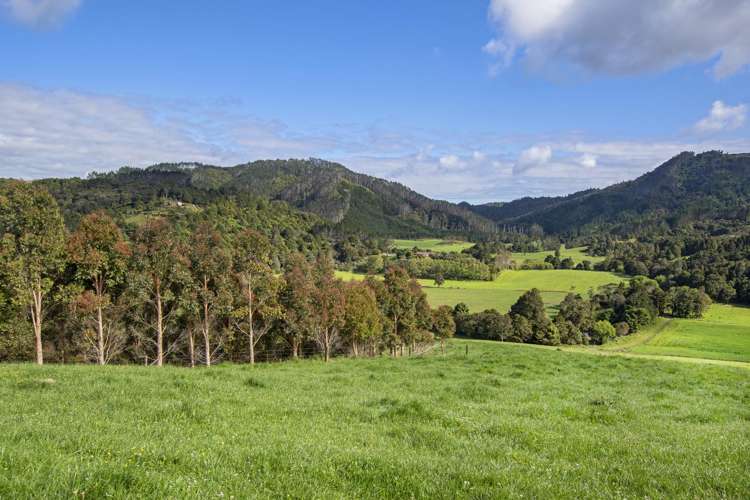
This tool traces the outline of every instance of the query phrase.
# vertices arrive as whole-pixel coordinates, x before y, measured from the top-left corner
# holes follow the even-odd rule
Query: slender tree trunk
[[[204,330],[204,346],[206,353],[206,358],[205,362],[207,367],[210,367],[212,363],[211,356],[210,338],[208,329],[207,325]]]
[[[255,339],[253,323],[253,295],[251,283],[251,277],[248,280],[247,294],[248,302],[248,323],[250,343],[250,364],[253,365],[255,364]]]
[[[292,337],[291,345],[292,349],[292,358],[296,360],[299,356],[299,347],[300,341],[296,338],[298,337]]]
[[[328,331],[324,331],[323,335],[324,345],[324,359],[326,363],[329,362],[330,358],[330,340],[329,333]]]
[[[209,309],[209,304],[207,299],[208,295],[208,279],[204,276],[203,284],[204,286],[203,315],[203,329],[202,327],[205,349],[205,362],[207,367],[211,366],[210,332]]]
[[[43,353],[41,324],[42,312],[42,293],[40,287],[32,291],[33,303],[31,307],[31,316],[33,329],[35,337],[35,341],[36,363],[39,365],[43,365]]]
[[[157,278],[156,285],[156,303],[157,325],[157,360],[156,364],[160,367],[163,366],[163,319],[162,300],[159,280]]]
[[[195,368],[195,351],[194,340],[193,331],[191,327],[189,335],[189,350],[190,364],[191,368]]]
[[[97,360],[99,365],[105,365],[104,339],[103,312],[102,310],[103,290],[103,280],[100,276],[96,276],[94,280],[95,289],[97,300]]]
[[[443,339],[441,339],[441,350],[443,355],[445,355],[445,340]]]
[[[98,365],[105,365],[104,344],[103,316],[101,304],[99,304],[97,307],[97,320],[98,336],[97,340],[98,348]]]

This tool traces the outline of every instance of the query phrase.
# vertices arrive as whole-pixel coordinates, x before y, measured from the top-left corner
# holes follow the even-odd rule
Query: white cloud
[[[465,163],[457,156],[452,154],[450,155],[442,156],[439,160],[440,165],[446,168],[453,169],[461,168],[465,166]]]
[[[584,154],[578,160],[581,165],[587,168],[595,168],[597,165],[597,157],[592,154]]]
[[[552,149],[548,146],[532,146],[529,148],[521,151],[521,155],[518,159],[518,163],[525,166],[537,165],[541,165],[548,162],[552,156]]]
[[[500,35],[484,46],[484,51],[508,60],[508,48],[515,48],[533,68],[548,68],[550,64],[573,65],[595,73],[614,74],[632,74],[668,69],[688,63],[703,62],[717,58],[712,72],[719,78],[731,75],[750,63],[750,2],[745,0],[491,0],[489,9],[490,17],[497,26]]]
[[[181,107],[167,103],[135,103],[121,98],[61,90],[43,90],[25,86],[0,84],[0,159],[0,177],[31,177],[83,175],[93,170],[109,170],[123,165],[146,166],[159,162],[190,161],[219,164],[238,163],[257,158],[302,157],[324,153],[333,141],[291,133],[281,124],[228,115],[214,110],[208,111],[199,107]]]
[[[48,27],[57,25],[63,21],[66,17],[80,6],[82,0],[0,0],[0,6],[4,7],[16,21],[32,27]]]
[[[750,138],[710,139],[699,141],[591,141],[581,137],[499,137],[491,135],[460,137],[450,132],[398,131],[350,124],[318,129],[316,134],[305,133],[277,121],[261,120],[242,114],[234,103],[192,103],[137,100],[63,90],[48,90],[0,83],[0,177],[22,177],[26,178],[80,176],[93,170],[104,171],[127,165],[144,167],[154,163],[177,161],[230,165],[260,159],[316,156],[340,162],[353,170],[402,183],[428,196],[455,201],[505,201],[525,196],[558,195],[631,179],[651,170],[679,152],[719,149],[729,152],[750,152]]]
[[[697,133],[710,133],[722,131],[729,131],[737,129],[743,126],[745,122],[747,113],[747,107],[744,103],[733,106],[725,105],[722,101],[718,100],[713,103],[708,116],[697,122],[694,128]]]

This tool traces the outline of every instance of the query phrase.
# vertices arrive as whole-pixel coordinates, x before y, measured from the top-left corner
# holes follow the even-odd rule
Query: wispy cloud
[[[573,65],[590,72],[619,75],[664,70],[685,64],[717,59],[712,71],[716,77],[721,78],[731,75],[750,63],[750,2],[744,0],[490,0],[489,13],[499,33],[484,46],[484,51],[499,57],[505,64],[514,57],[521,58],[532,67],[543,70],[556,65]]]
[[[56,26],[63,22],[65,18],[79,7],[82,0],[0,0],[0,6],[4,8],[14,20],[23,24],[36,28],[47,28]]]
[[[701,133],[716,133],[715,132],[736,130],[744,125],[747,113],[747,107],[744,103],[733,106],[727,105],[718,99],[712,105],[709,115],[697,122],[694,128],[696,132]]]

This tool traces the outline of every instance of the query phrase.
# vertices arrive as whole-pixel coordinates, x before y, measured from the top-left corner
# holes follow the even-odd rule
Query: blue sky
[[[568,192],[634,178],[682,150],[750,151],[746,117],[750,85],[750,2],[739,0],[613,0],[317,1],[184,1],[0,0],[0,176],[29,177],[82,175],[125,165],[143,166],[162,161],[194,161],[230,165],[262,158],[320,157],[341,162],[355,170],[402,182],[425,194],[454,201],[492,201]]]

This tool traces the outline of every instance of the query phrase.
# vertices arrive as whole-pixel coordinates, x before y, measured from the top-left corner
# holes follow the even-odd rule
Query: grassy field
[[[504,272],[494,281],[461,281],[447,280],[442,287],[436,287],[433,280],[419,280],[423,286],[432,306],[447,305],[453,306],[464,301],[472,312],[478,312],[493,308],[505,313],[525,291],[535,288],[540,290],[547,306],[551,310],[562,301],[567,293],[574,292],[584,295],[591,289],[596,289],[606,284],[619,282],[625,279],[612,273],[604,272],[565,270],[509,270]],[[345,280],[361,279],[361,275],[339,271],[338,276]]]
[[[750,308],[739,307],[722,304],[713,304],[702,319],[661,319],[654,327],[606,346],[605,349],[645,354],[692,357],[733,361],[750,362]]]
[[[588,260],[594,263],[600,262],[604,260],[604,257],[592,256],[585,254],[586,247],[577,247],[568,249],[563,246],[561,250],[561,260],[570,257],[576,264],[584,260]],[[546,257],[550,255],[554,255],[554,251],[543,251],[539,252],[527,252],[523,253],[519,252],[514,252],[512,255],[513,260],[520,264],[527,260],[543,262]]]
[[[439,252],[459,252],[474,245],[472,243],[463,241],[436,239],[393,239],[392,244],[393,248],[400,249],[412,249],[416,247],[426,251]],[[563,246],[561,250],[561,258],[571,257],[576,264],[584,260],[588,260],[594,263],[602,261],[604,257],[598,257],[590,256],[585,253],[587,247],[577,247],[568,249]],[[543,262],[548,255],[553,255],[554,251],[543,251],[539,252],[513,252],[512,257],[516,262],[520,264],[527,260]]]
[[[460,252],[465,249],[473,246],[474,244],[469,242],[453,240],[435,239],[417,239],[413,240],[403,239],[394,239],[392,242],[392,246],[397,249],[412,250],[415,246],[423,250],[435,252]]]
[[[0,498],[125,497],[194,498],[298,497],[313,498],[675,498],[748,498],[750,478],[750,380],[745,369],[579,354],[519,345],[454,340],[445,357],[435,353],[421,358],[309,361],[255,366],[221,365],[212,369],[10,365],[0,366]]]

